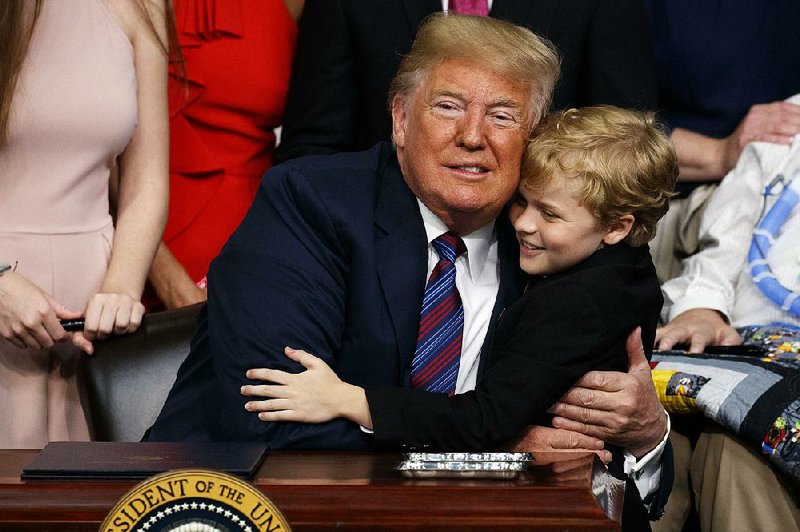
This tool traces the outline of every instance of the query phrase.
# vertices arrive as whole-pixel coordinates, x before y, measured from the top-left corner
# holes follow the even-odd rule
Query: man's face
[[[393,122],[393,137],[404,178],[415,195],[451,229],[461,234],[472,232],[495,219],[518,186],[522,155],[531,126],[531,90],[529,86],[516,83],[477,64],[460,61],[446,61],[431,68],[418,87],[404,98],[395,98],[392,108]]]

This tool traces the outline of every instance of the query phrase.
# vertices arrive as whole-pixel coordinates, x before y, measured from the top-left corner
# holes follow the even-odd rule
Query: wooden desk
[[[400,459],[400,454],[300,452],[274,452],[269,454],[252,482],[278,506],[295,530],[317,530],[339,528],[370,530],[424,529],[429,530],[511,529],[540,530],[618,530],[620,525],[606,517],[591,492],[588,467],[575,479],[556,474],[552,466],[534,466],[521,478],[514,480],[421,480],[404,478],[393,469]],[[0,531],[25,530],[96,531],[108,512],[124,494],[137,483],[130,481],[20,481],[19,474],[38,451],[0,450]]]

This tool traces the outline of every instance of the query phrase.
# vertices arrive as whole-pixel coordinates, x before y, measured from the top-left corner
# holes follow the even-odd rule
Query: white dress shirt
[[[486,337],[499,286],[497,238],[494,229],[494,221],[468,235],[461,236],[468,251],[456,259],[456,287],[461,298],[464,311],[464,326],[461,355],[455,393],[463,393],[474,389],[477,381],[477,375],[481,348]],[[428,240],[428,262],[427,279],[440,259],[431,242],[449,230],[445,224],[423,204],[418,200],[419,206]]]
[[[783,322],[800,325],[800,319],[783,310],[764,295],[752,280],[747,263],[747,257],[753,231],[762,213],[766,213],[777,198],[781,189],[764,201],[763,190],[780,173],[787,179],[800,179],[800,134],[790,146],[758,142],[752,143],[745,148],[735,167],[724,179],[708,204],[700,225],[700,241],[712,244],[699,253],[685,260],[681,276],[664,284],[665,307],[661,317],[668,321],[684,311],[696,308],[709,308],[719,311],[729,318],[731,325],[738,326]],[[769,251],[767,259],[778,281],[790,290],[799,290],[800,283],[800,204],[794,209],[781,228]],[[787,101],[800,105],[800,95],[795,95]]]

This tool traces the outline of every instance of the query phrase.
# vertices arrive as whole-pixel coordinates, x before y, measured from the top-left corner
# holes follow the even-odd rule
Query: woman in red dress
[[[174,0],[178,38],[185,60],[185,72],[170,71],[170,198],[168,223],[150,274],[150,281],[164,307],[174,308],[205,300],[204,280],[209,264],[241,221],[250,205],[265,171],[271,166],[276,139],[274,130],[282,120],[297,32],[296,22],[304,2],[296,0]]]

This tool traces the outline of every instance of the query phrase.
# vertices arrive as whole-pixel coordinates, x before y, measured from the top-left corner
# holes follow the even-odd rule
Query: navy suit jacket
[[[276,151],[276,160],[283,161],[303,155],[363,150],[377,142],[389,140],[392,125],[386,99],[390,83],[404,54],[409,52],[418,28],[427,16],[442,9],[441,0],[307,0],[299,26],[299,33],[283,126],[282,140]],[[561,77],[554,91],[553,106],[557,108],[605,104],[655,110],[657,102],[657,81],[647,17],[642,0],[494,0],[490,16],[526,27],[554,43],[562,56]]]
[[[213,261],[209,273],[209,300],[202,313],[189,355],[180,370],[162,412],[147,436],[152,441],[266,441],[271,448],[361,449],[371,447],[373,440],[354,423],[341,419],[322,424],[266,423],[244,409],[246,398],[238,394],[248,368],[270,367],[299,373],[303,368],[283,355],[284,346],[303,348],[325,360],[344,381],[361,386],[408,386],[427,271],[428,242],[416,199],[404,181],[392,146],[382,143],[365,152],[301,158],[267,171],[252,207],[217,259]],[[522,292],[516,241],[504,214],[497,222],[500,285],[492,321]]]

